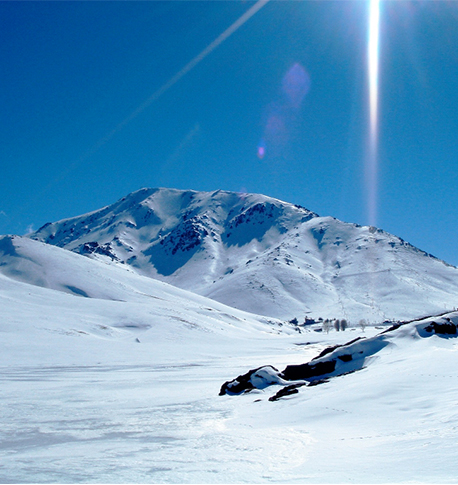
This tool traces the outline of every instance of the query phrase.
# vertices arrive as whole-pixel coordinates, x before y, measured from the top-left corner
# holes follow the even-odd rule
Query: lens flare
[[[282,80],[282,90],[292,107],[296,109],[299,109],[305,96],[309,92],[311,83],[310,77],[308,73],[299,63],[295,63],[289,70]]]
[[[264,158],[265,154],[265,143],[262,139],[258,146],[257,153],[258,158],[261,160]]]
[[[379,41],[380,19],[380,0],[370,0],[369,9],[369,17],[368,56],[368,74],[369,96],[369,150],[367,168],[368,209],[369,225],[375,225],[377,217],[377,182],[378,162],[377,158],[378,146],[378,109],[379,87]]]
[[[288,143],[291,132],[293,132],[298,119],[303,101],[310,89],[311,85],[311,79],[309,73],[298,63],[294,63],[283,77],[281,83],[281,87],[278,98],[268,105],[266,119],[264,125],[264,137],[258,145],[257,153],[258,159],[263,159],[267,152],[272,160],[281,155]]]
[[[378,130],[379,74],[379,36],[380,14],[380,0],[369,0],[369,13],[368,36],[367,54],[369,107],[369,123],[368,148],[366,162],[367,216],[371,234],[374,234],[377,221],[378,177]],[[366,252],[368,273],[368,298],[367,305],[371,307],[373,313],[375,318],[379,320],[378,310],[375,303],[377,300],[376,296],[378,286],[381,284],[378,282],[377,259],[373,253],[371,247],[367,254]]]

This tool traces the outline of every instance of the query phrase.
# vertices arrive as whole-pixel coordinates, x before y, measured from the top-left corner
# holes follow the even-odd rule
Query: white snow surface
[[[246,313],[135,273],[126,265],[100,262],[26,238],[0,237],[0,380],[0,483],[431,483],[457,483],[456,445],[458,438],[458,338],[424,331],[431,322],[458,324],[458,313],[411,322],[381,336],[384,327],[349,328],[344,332],[297,331],[273,319]],[[298,393],[271,403],[268,399],[285,385],[271,372],[263,371],[257,376],[264,381],[257,390],[238,396],[217,396],[222,383],[252,369],[269,365],[278,369],[310,361],[329,345],[342,344],[359,336],[368,338],[337,349],[329,356],[363,352],[360,371],[332,378],[324,384],[300,388]]]
[[[345,223],[331,217],[322,217],[302,207],[259,194],[242,194],[222,191],[210,192],[185,191],[173,189],[141,189],[98,211],[46,225],[29,237],[114,264],[124,263],[139,273],[206,296],[235,308],[271,317],[303,320],[305,315],[315,318],[344,318],[354,323],[363,318],[375,323],[386,320],[408,319],[451,310],[457,306],[458,269],[377,228]]]

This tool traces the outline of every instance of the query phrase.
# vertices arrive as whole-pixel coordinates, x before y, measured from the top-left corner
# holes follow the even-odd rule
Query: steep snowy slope
[[[345,223],[330,217],[320,217],[304,208],[261,195],[219,191],[211,193],[168,189],[140,189],[112,205],[85,215],[46,225],[29,237],[108,262],[128,265],[138,272],[209,297],[233,307],[259,314],[289,319],[296,317],[301,321],[306,315],[317,318],[344,318],[356,322],[363,318],[376,321],[412,318],[455,308],[458,304],[458,269],[443,262],[380,229]]]

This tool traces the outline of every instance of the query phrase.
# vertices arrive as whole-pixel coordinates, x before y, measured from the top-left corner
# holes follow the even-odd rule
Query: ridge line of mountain
[[[161,188],[142,188],[96,211],[44,225],[28,237],[113,264],[124,264],[141,274],[164,281],[246,311],[286,319],[312,317],[357,319],[363,317],[373,321],[407,319],[456,307],[453,294],[458,293],[458,269],[395,236],[375,227],[343,222],[330,216],[323,217],[303,207],[259,194],[239,193],[221,190],[210,192]]]

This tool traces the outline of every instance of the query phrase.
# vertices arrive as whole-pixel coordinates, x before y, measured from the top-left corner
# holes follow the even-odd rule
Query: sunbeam
[[[369,11],[369,24],[368,47],[367,53],[368,57],[368,74],[369,96],[369,150],[367,163],[368,219],[370,225],[375,225],[377,217],[377,186],[378,164],[378,118],[379,76],[379,48],[380,0],[370,0]]]

